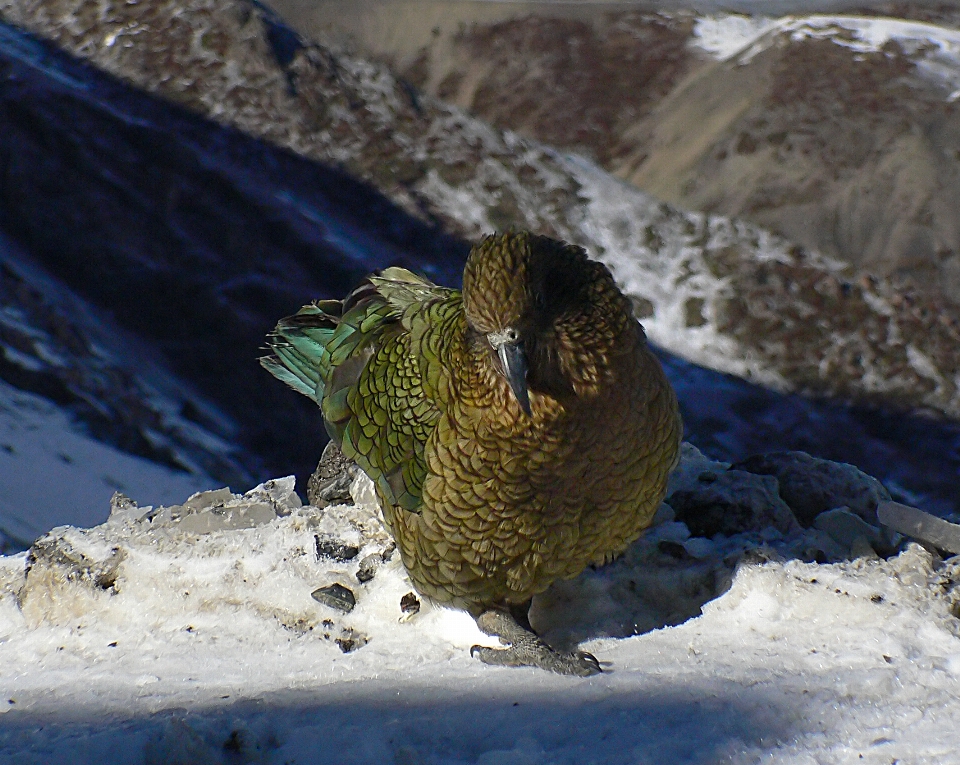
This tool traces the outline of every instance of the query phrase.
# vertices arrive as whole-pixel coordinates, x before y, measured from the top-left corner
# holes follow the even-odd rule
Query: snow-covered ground
[[[534,620],[551,625],[555,635],[575,621],[607,671],[588,680],[557,677],[538,670],[485,667],[468,655],[472,643],[489,643],[467,615],[422,603],[419,613],[403,613],[400,599],[412,590],[375,514],[370,487],[361,477],[354,484],[355,507],[302,508],[287,478],[235,499],[220,491],[195,507],[156,512],[119,503],[108,522],[94,529],[57,528],[33,554],[0,558],[0,763],[365,763],[510,765],[612,763],[950,763],[960,748],[960,641],[947,592],[958,572],[914,544],[886,562],[875,557],[822,565],[792,559],[739,565],[727,592],[706,605],[698,618],[631,637],[607,638],[612,594],[639,580],[671,582],[671,567],[655,568],[643,554],[630,553],[614,574],[590,573],[535,607]],[[345,614],[311,598],[311,592],[336,582],[356,593],[356,608]],[[642,545],[677,536],[677,522],[654,528]],[[318,555],[319,540],[359,548],[342,554],[334,544]],[[356,575],[364,565],[376,573],[362,585]]]
[[[27,544],[54,526],[63,524],[94,525],[105,520],[109,510],[109,498],[117,490],[139,497],[146,503],[173,503],[194,492],[214,488],[211,479],[204,475],[179,471],[123,452],[80,432],[63,410],[44,398],[12,387],[0,380],[0,537],[18,544]]]

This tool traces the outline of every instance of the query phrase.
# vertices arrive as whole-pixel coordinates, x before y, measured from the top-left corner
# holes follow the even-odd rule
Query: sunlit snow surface
[[[825,39],[860,52],[877,52],[889,43],[895,43],[914,61],[920,73],[941,83],[948,88],[948,99],[953,100],[960,96],[960,31],[933,24],[893,18],[832,15],[814,15],[773,19],[759,16],[719,15],[698,18],[695,25],[693,44],[721,60],[736,60],[743,63],[775,43],[778,36],[788,36],[795,41],[810,38]]]
[[[883,763],[944,763],[960,748],[960,645],[929,554],[914,545],[895,559],[820,565],[792,561],[741,566],[730,590],[685,624],[623,639],[597,638],[584,645],[608,665],[606,673],[586,680],[557,677],[538,670],[485,667],[469,656],[469,645],[486,640],[465,614],[424,605],[419,614],[404,619],[399,601],[411,588],[395,555],[366,585],[355,580],[357,563],[317,559],[315,534],[333,532],[348,536],[375,517],[368,486],[355,483],[358,508],[298,508],[262,527],[193,535],[132,520],[141,509],[89,531],[62,529],[54,533],[93,561],[123,551],[114,589],[102,589],[80,578],[57,579],[36,568],[23,592],[24,554],[0,559],[0,762],[18,763],[478,763],[484,765],[620,763]],[[316,603],[309,593],[335,581],[357,592],[357,607],[347,615]],[[571,600],[569,618],[589,622],[591,598]],[[344,654],[335,640],[345,635],[366,637],[369,643]],[[379,542],[360,539],[362,557]]]

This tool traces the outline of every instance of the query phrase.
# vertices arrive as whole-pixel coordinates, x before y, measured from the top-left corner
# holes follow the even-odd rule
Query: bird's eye
[[[507,328],[504,333],[507,342],[513,343],[517,342],[519,338],[519,334],[515,329],[511,328]]]

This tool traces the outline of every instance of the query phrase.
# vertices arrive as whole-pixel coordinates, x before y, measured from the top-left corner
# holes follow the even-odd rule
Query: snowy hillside
[[[835,3],[745,2],[743,15],[723,14],[710,3],[642,4],[463,2],[440,0],[396,0],[389,4],[357,0],[348,11],[340,0],[274,0],[275,7],[304,35],[330,34],[356,50],[392,64],[393,70],[425,92],[456,105],[498,127],[592,159],[608,171],[663,200],[685,208],[748,220],[806,247],[878,275],[904,277],[920,289],[955,304],[960,290],[960,236],[955,213],[960,200],[960,169],[955,151],[960,121],[955,95],[960,81],[957,10],[948,4],[857,4],[848,15],[823,15]]]
[[[123,491],[157,503],[172,503],[184,495],[216,486],[215,479],[201,472],[178,471],[148,459],[136,457],[83,433],[64,411],[46,399],[14,388],[0,381],[0,550],[22,549],[51,528],[68,523],[89,526],[103,522],[108,514],[107,503],[114,491]]]
[[[227,482],[247,487],[259,466],[256,458],[235,445],[236,423],[168,370],[148,346],[120,330],[113,321],[48,274],[6,237],[0,235],[0,548],[23,547],[54,526],[66,523],[92,525],[105,519],[105,503],[116,489],[133,492],[152,502],[171,501],[179,495]]]
[[[189,3],[109,4],[93,16],[69,0],[47,0],[29,5],[0,3],[2,18],[40,32],[162,100],[125,85],[8,26],[0,37],[0,57],[16,76],[3,82],[2,128],[10,143],[7,174],[17,189],[0,207],[6,225],[68,283],[161,349],[175,371],[224,407],[240,426],[236,441],[269,461],[271,472],[311,470],[321,446],[320,423],[309,402],[265,381],[253,359],[274,321],[313,297],[342,295],[365,270],[397,261],[453,284],[469,238],[497,226],[520,225],[583,243],[617,273],[654,340],[663,345],[693,441],[727,459],[740,459],[758,450],[799,448],[857,464],[888,482],[902,500],[942,512],[957,508],[950,478],[960,467],[960,427],[903,410],[950,414],[956,407],[958,320],[950,308],[888,280],[864,277],[849,267],[733,219],[683,212],[621,183],[591,163],[496,129],[411,89],[383,67],[304,40],[243,0]],[[804,400],[690,364],[691,360],[790,391],[835,397],[827,403]],[[216,125],[180,105],[221,121]]]
[[[960,83],[960,30],[941,25],[896,18],[813,14],[809,16],[772,18],[731,15],[708,16],[695,20],[694,39],[697,46],[722,60],[734,59],[742,65],[764,50],[776,44],[780,36],[796,41],[808,39],[823,39],[861,53],[876,53],[893,44],[910,56],[921,74],[938,81],[948,101],[956,100]]]
[[[910,542],[884,561],[860,540],[860,557],[851,560],[849,523],[779,531],[769,526],[699,538],[665,509],[655,526],[620,562],[550,591],[535,604],[532,619],[554,640],[579,639],[604,662],[605,673],[588,679],[562,678],[534,669],[488,668],[469,656],[471,644],[491,644],[467,616],[416,599],[372,505],[372,486],[361,477],[353,485],[356,506],[304,507],[292,492],[293,478],[273,481],[241,497],[219,489],[168,509],[139,508],[120,497],[107,523],[94,529],[57,528],[26,554],[0,559],[0,761],[14,765],[59,762],[129,765],[184,763],[401,763],[405,765],[516,765],[661,762],[678,763],[946,763],[960,745],[960,639],[956,615],[958,559],[943,561]],[[705,466],[716,481],[770,488],[776,479],[731,471],[688,452],[673,490],[702,486]],[[357,605],[324,595],[334,584],[350,592]],[[802,562],[812,554],[838,563]]]
[[[960,399],[955,382],[960,319],[951,308],[888,279],[862,279],[853,269],[727,218],[684,213],[628,187],[584,160],[570,159],[545,146],[496,129],[444,103],[416,93],[382,66],[303,40],[242,0],[212,0],[139,4],[107,3],[99,15],[70,0],[50,0],[27,6],[0,2],[0,17],[43,35],[129,82],[315,160],[342,166],[374,186],[414,217],[442,221],[449,231],[471,239],[494,228],[517,225],[577,242],[616,268],[628,262],[636,278],[629,286],[655,341],[689,360],[736,374],[751,372],[787,388],[873,403],[926,408],[953,416],[960,412]],[[618,218],[607,211],[602,218],[594,201],[601,197],[628,213]],[[822,364],[826,349],[836,351]],[[805,295],[798,303],[794,288]]]

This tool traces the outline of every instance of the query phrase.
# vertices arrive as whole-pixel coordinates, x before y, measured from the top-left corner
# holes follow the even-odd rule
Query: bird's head
[[[475,342],[485,348],[526,415],[531,415],[530,389],[559,398],[571,394],[582,395],[599,383],[618,332],[632,319],[632,310],[603,265],[588,259],[582,248],[526,232],[512,232],[488,236],[473,248],[466,263],[463,280],[463,299],[468,326]]]

